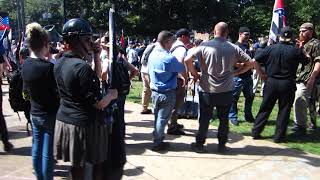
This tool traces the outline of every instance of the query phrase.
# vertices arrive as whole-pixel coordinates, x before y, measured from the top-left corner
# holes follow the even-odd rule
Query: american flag
[[[273,42],[277,42],[277,37],[280,32],[281,29],[286,26],[286,20],[284,8],[284,4],[283,0],[275,0],[275,2],[273,10],[273,14],[270,31],[269,36],[269,40],[268,44],[270,44]]]

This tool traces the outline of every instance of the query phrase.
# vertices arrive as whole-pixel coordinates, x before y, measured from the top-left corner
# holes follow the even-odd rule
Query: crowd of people
[[[165,141],[165,128],[170,135],[185,135],[183,123],[178,123],[178,112],[186,101],[186,85],[191,80],[198,85],[198,117],[199,127],[195,137],[195,142],[191,144],[191,149],[199,154],[207,151],[204,145],[206,140],[210,121],[213,117],[213,109],[216,108],[219,124],[217,137],[219,142],[217,151],[223,153],[228,150],[227,146],[229,130],[229,123],[239,127],[238,102],[241,92],[244,96],[244,120],[253,123],[252,134],[253,139],[262,139],[261,134],[277,101],[279,105],[274,142],[285,142],[291,109],[294,111],[294,121],[293,134],[302,137],[307,133],[307,113],[309,108],[312,119],[310,129],[316,129],[316,118],[317,112],[316,103],[320,93],[317,80],[320,69],[320,42],[316,38],[313,23],[303,23],[299,29],[299,38],[295,40],[294,31],[289,27],[284,27],[279,35],[279,42],[267,46],[267,40],[264,36],[254,45],[249,43],[251,34],[249,27],[240,27],[238,41],[234,44],[228,41],[229,31],[227,23],[220,22],[213,26],[213,39],[205,41],[195,39],[191,44],[191,32],[183,27],[174,34],[166,30],[161,31],[153,42],[148,45],[129,43],[127,50],[119,46],[115,47],[115,61],[111,61],[109,51],[111,45],[108,32],[98,39],[93,39],[91,25],[85,20],[77,18],[66,22],[62,29],[63,42],[59,43],[53,48],[47,31],[37,23],[27,24],[24,48],[19,49],[19,64],[23,85],[22,95],[31,105],[28,111],[32,125],[32,160],[35,174],[38,180],[53,179],[54,159],[71,162],[70,178],[78,180],[84,179],[86,162],[92,164],[92,179],[121,179],[126,161],[125,142],[125,102],[131,86],[130,82],[140,71],[143,84],[141,114],[154,114],[154,126],[152,151],[161,151],[169,149],[170,143]],[[9,139],[1,104],[0,119],[0,130],[5,152],[14,148]],[[254,117],[252,113],[252,107],[259,79],[263,80],[262,101],[258,114]],[[6,57],[1,55],[1,76]],[[148,107],[151,100],[153,111]],[[117,81],[117,85],[111,84],[112,80]]]

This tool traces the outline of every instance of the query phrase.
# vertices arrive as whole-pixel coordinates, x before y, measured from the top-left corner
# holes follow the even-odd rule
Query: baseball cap
[[[293,29],[292,31],[291,27],[287,26],[283,28],[282,28],[280,32],[280,41],[285,42],[290,42],[292,40],[293,36]]]
[[[189,30],[185,29],[187,28],[184,28],[180,29],[176,32],[175,36],[177,37],[181,37],[183,35],[190,37],[190,33]]]
[[[308,23],[303,23],[300,27],[300,31],[305,30],[314,30],[314,27],[312,23],[306,22]]]
[[[250,32],[250,29],[247,27],[240,27],[239,29],[239,33]]]

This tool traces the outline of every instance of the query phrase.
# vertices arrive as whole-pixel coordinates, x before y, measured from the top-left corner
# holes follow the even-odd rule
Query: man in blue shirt
[[[172,46],[174,41],[173,34],[167,31],[161,31],[158,36],[157,42],[155,47],[149,57],[148,67],[150,78],[150,86],[152,93],[152,102],[154,107],[155,123],[155,129],[153,133],[154,137],[154,144],[152,148],[153,151],[159,151],[167,149],[170,144],[163,142],[164,138],[164,130],[170,117],[176,101],[176,97],[177,79],[178,73],[185,71],[184,65],[175,58],[169,51]]]

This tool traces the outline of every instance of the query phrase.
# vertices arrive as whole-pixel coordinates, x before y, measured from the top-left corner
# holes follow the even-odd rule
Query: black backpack
[[[31,103],[28,101],[24,100],[22,93],[23,89],[23,82],[22,78],[21,73],[19,70],[15,70],[12,74],[11,81],[10,79],[9,86],[9,101],[10,105],[14,112],[23,111],[27,108],[28,103]]]
[[[128,95],[130,91],[131,82],[130,81],[129,74],[129,70],[124,59],[120,57],[119,56],[115,64],[114,65],[113,74],[114,88],[118,90],[118,94],[121,95]],[[104,81],[103,83],[105,87],[105,89],[108,89],[110,86]]]

